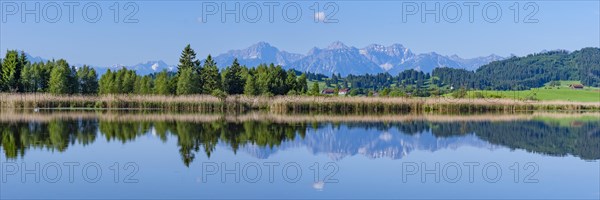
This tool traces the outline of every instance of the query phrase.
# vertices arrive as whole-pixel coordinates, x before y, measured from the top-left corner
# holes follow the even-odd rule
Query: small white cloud
[[[156,71],[158,69],[159,65],[160,64],[156,63],[151,66],[152,70]]]
[[[318,12],[314,14],[314,17],[315,21],[322,22],[324,21],[326,16],[324,12]]]
[[[319,181],[319,182],[312,183],[314,184],[312,185],[315,190],[319,191],[323,191],[325,183],[323,181]]]

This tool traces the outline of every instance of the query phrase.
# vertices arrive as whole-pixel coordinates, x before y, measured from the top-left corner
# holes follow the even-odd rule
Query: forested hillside
[[[543,53],[533,54],[523,57],[514,57],[500,61],[496,61],[481,67],[474,72],[459,69],[443,68],[438,68],[433,71],[433,75],[440,80],[439,84],[444,85],[451,85],[455,87],[463,87],[476,89],[519,90],[540,87],[551,81],[560,80],[580,80],[585,86],[599,86],[600,82],[600,48],[586,48],[570,53],[566,51],[554,51]]]

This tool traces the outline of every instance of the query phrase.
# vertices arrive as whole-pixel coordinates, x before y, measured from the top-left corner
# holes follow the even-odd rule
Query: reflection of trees
[[[128,141],[132,141],[137,138],[137,137],[146,133],[150,130],[151,123],[147,122],[120,122],[100,121],[99,126],[99,130],[105,137],[109,141],[116,140],[120,141],[124,143]]]
[[[397,127],[404,132],[426,125],[436,137],[444,137],[459,136],[473,133],[483,140],[493,144],[505,146],[512,149],[522,149],[532,152],[556,156],[574,155],[583,159],[600,159],[600,126],[600,122],[577,122],[583,125],[573,126],[561,126],[557,124],[549,123],[541,121],[518,121],[496,122],[427,122],[422,121],[418,122],[403,123]]]
[[[31,122],[0,123],[1,144],[8,158],[15,158],[19,156],[24,156],[25,150],[29,148],[43,148],[62,152],[66,150],[69,145],[77,142],[80,144],[85,145],[93,143],[96,137],[97,124],[97,120],[53,120],[47,123]]]
[[[406,121],[408,122],[382,123],[347,123],[348,128],[356,128],[382,130],[387,130],[391,128],[396,128],[402,133],[411,135],[421,133],[426,131],[430,131],[437,137],[459,137],[468,134],[475,134],[481,139],[493,144],[505,146],[512,149],[522,149],[532,152],[556,156],[574,155],[583,159],[591,160],[600,159],[600,122],[575,122],[576,126],[564,126],[554,123],[549,123],[541,121],[516,121],[494,122],[481,121],[471,122],[439,122],[417,121]]]
[[[214,121],[216,122],[198,124],[189,122],[174,122],[170,124],[172,128],[166,128],[178,137],[178,144],[180,147],[180,152],[185,165],[189,165],[195,157],[195,153],[199,151],[201,145],[205,148],[203,150],[209,158],[219,141],[228,144],[235,153],[242,145],[253,144],[262,147],[267,147],[272,148],[279,145],[284,141],[289,140],[293,140],[297,134],[304,135],[306,126],[299,126],[291,124],[278,124],[269,122],[249,121],[238,123],[234,123],[223,121]]]
[[[600,159],[600,129],[599,131],[600,123],[586,123],[579,127],[563,127],[549,126],[545,123],[539,122],[531,122],[527,123],[521,122],[515,122],[511,123],[495,123],[492,129],[479,128],[478,130],[474,130],[480,138],[494,144],[506,146],[512,149],[524,149],[531,152],[540,153],[557,156],[563,156],[570,154],[585,159]]]
[[[170,135],[176,137],[182,161],[187,165],[194,161],[198,152],[203,152],[209,158],[219,142],[229,145],[235,153],[242,147],[246,145],[254,145],[264,148],[274,148],[286,141],[291,141],[300,137],[304,138],[308,129],[316,129],[330,126],[339,131],[339,126],[345,126],[351,129],[358,128],[367,131],[386,131],[390,129],[396,129],[403,133],[412,135],[430,131],[437,137],[460,137],[467,134],[474,134],[483,140],[514,149],[524,149],[528,151],[550,155],[561,156],[570,154],[585,159],[600,159],[600,122],[586,122],[580,123],[576,126],[565,126],[537,121],[477,122],[435,122],[421,121],[362,123],[328,123],[306,122],[286,123],[263,121],[255,121],[233,122],[223,119],[210,122],[188,122],[166,121],[153,122],[137,121],[111,121],[83,120],[53,120],[45,123],[37,122],[22,122],[0,123],[1,144],[8,158],[15,158],[23,155],[28,148],[45,148],[62,152],[75,143],[86,145],[95,142],[97,130],[109,141],[120,141],[124,143],[131,141],[152,131],[158,137],[165,142]]]
[[[574,155],[583,159],[600,159],[600,126],[600,122],[578,122],[583,125],[577,126],[562,126],[541,121],[510,121],[506,122],[437,122],[433,123],[423,122],[419,123],[428,125],[432,133],[437,137],[444,137],[459,136],[473,133],[483,140],[493,144],[505,146],[512,149],[523,149],[532,152],[556,156]]]

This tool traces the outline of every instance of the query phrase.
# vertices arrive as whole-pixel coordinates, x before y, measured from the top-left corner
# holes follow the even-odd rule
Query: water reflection
[[[333,159],[341,159],[347,156],[360,154],[372,158],[385,157],[399,159],[415,150],[435,150],[465,146],[493,149],[499,146],[552,156],[561,156],[572,155],[585,160],[600,160],[600,124],[595,115],[547,117],[539,116],[525,119],[513,116],[491,116],[460,120],[442,120],[448,118],[417,118],[388,117],[401,120],[358,120],[336,121],[334,117],[313,118],[302,120],[302,116],[291,116],[286,120],[277,120],[262,116],[249,117],[239,116],[232,118],[224,116],[181,116],[170,119],[154,115],[134,115],[124,118],[111,118],[106,115],[85,114],[71,115],[63,113],[59,115],[43,115],[27,114],[10,117],[5,115],[0,122],[0,143],[7,158],[12,159],[26,156],[28,149],[42,149],[61,152],[68,151],[69,145],[78,144],[84,146],[92,144],[101,137],[109,141],[129,143],[144,135],[152,134],[165,141],[172,136],[176,139],[182,161],[187,167],[193,162],[197,154],[202,153],[209,157],[219,144],[228,147],[235,153],[242,150],[258,158],[268,158],[271,154],[292,147],[305,147],[315,154],[327,154]]]

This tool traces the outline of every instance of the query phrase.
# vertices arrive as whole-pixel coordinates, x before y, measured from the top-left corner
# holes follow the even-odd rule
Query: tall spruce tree
[[[226,70],[225,71],[225,80],[223,80],[224,86],[224,90],[229,94],[242,94],[244,91],[244,87],[245,81],[242,76],[242,69],[238,62],[237,57],[233,62],[231,66]]]
[[[222,83],[221,82],[221,76],[219,73],[219,69],[218,69],[216,64],[212,58],[210,54],[209,54],[206,59],[203,67],[201,70],[200,76],[200,80],[202,84],[202,93],[206,94],[210,94],[215,90],[221,88]]]
[[[192,76],[197,76],[201,73],[200,62],[196,57],[196,54],[189,44],[184,48],[181,54],[179,61],[178,67],[176,87],[182,86],[186,86],[190,84],[189,81],[191,80],[185,80],[182,78],[180,78],[183,71],[187,69],[194,71],[194,73],[189,74],[188,78],[192,78]],[[199,87],[200,85],[199,83],[200,79],[194,77],[195,81],[195,86]],[[186,88],[181,89],[177,88],[175,92],[179,93],[179,91],[190,91]],[[197,88],[194,93],[199,92]],[[180,85],[179,81],[183,81]]]
[[[178,68],[178,74],[184,68],[193,68],[191,69],[198,71],[196,72],[200,72],[200,61],[196,58],[196,54],[189,44],[184,48],[184,49],[181,54],[179,61]]]

